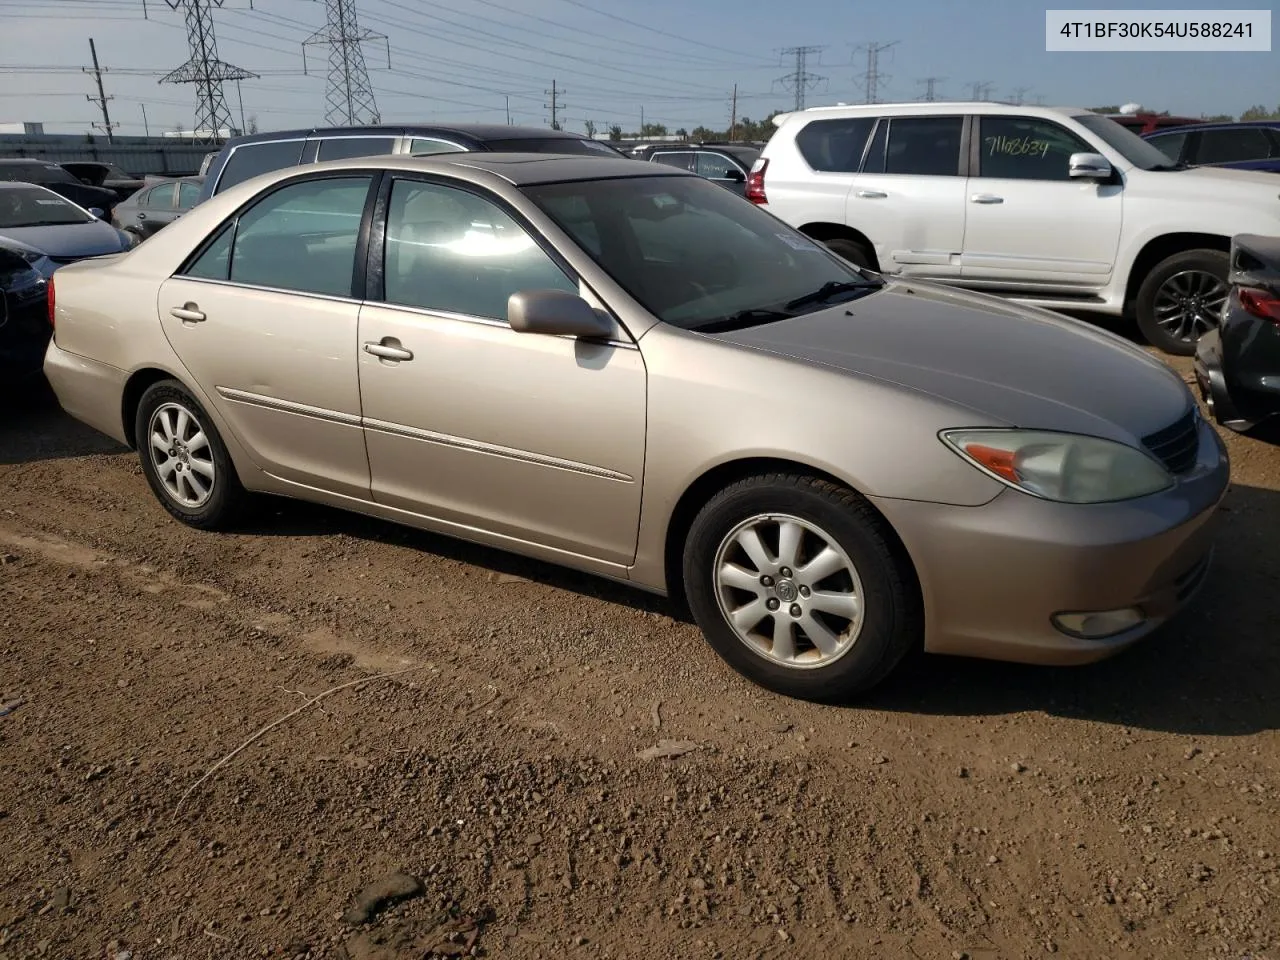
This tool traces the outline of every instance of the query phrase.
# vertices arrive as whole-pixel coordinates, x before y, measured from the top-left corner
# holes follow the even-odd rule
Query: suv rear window
[[[230,155],[216,186],[217,192],[221,192],[258,175],[299,164],[304,140],[270,141],[246,144],[235,148]]]
[[[875,122],[875,117],[858,117],[812,121],[805,125],[796,136],[796,144],[802,155],[813,170],[823,172],[858,172],[868,136]]]

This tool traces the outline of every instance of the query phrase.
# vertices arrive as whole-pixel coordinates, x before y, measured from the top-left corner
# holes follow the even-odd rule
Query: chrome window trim
[[[169,279],[215,285],[255,291],[287,294],[304,297],[360,305],[366,301],[350,297],[262,285],[244,283],[235,281],[212,278],[198,277],[182,274],[175,274]]]

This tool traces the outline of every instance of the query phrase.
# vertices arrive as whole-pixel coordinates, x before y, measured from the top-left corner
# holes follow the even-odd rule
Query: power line
[[[184,9],[190,57],[186,63],[160,78],[159,83],[196,84],[197,100],[192,140],[213,142],[220,139],[220,131],[231,128],[231,118],[222,87],[224,81],[254,78],[258,75],[218,59],[210,5],[222,6],[224,0],[165,0],[172,10]]]
[[[108,97],[105,93],[102,80],[102,73],[97,56],[95,42],[92,36],[89,41],[93,66],[91,71],[87,68],[82,68],[85,72],[92,72],[95,77],[98,94],[96,98],[91,95],[86,96],[87,100],[98,104],[102,112],[103,122],[101,126],[107,137],[108,143],[113,143],[113,129],[109,114],[107,102],[114,97]],[[94,127],[99,127],[95,122]]]
[[[926,91],[919,99],[931,102],[939,99],[937,92],[937,85],[948,78],[943,77],[928,77],[917,81],[918,84],[922,83],[926,84]]]
[[[358,27],[355,0],[325,0],[327,26],[314,32],[302,42],[304,68],[306,72],[306,48],[312,45],[327,45],[329,49],[329,65],[326,89],[326,123],[333,126],[344,125],[380,124],[380,116],[366,66],[362,44],[373,39],[386,42],[387,63],[390,70],[390,48],[388,36]]]
[[[879,69],[879,54],[883,51],[887,50],[896,45],[899,41],[895,40],[885,43],[871,42],[862,46],[866,51],[866,67],[864,79],[862,83],[866,103],[878,103],[878,86],[889,79],[888,75],[882,73]]]
[[[795,56],[795,68],[793,72],[775,80],[786,88],[793,89],[795,96],[795,111],[804,110],[806,91],[827,78],[809,72],[807,68],[808,56],[822,51],[823,46],[797,46],[781,50],[782,57]]]

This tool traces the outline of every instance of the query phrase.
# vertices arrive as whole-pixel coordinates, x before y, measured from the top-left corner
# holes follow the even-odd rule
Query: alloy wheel
[[[1214,274],[1201,270],[1184,270],[1170,276],[1157,290],[1153,306],[1155,323],[1181,342],[1194,342],[1205,332],[1218,326],[1229,291],[1228,285]]]
[[[200,422],[192,411],[179,403],[168,402],[157,407],[150,419],[148,428],[150,456],[164,491],[174,502],[188,509],[198,509],[208,501],[213,491],[216,474],[212,448]]]

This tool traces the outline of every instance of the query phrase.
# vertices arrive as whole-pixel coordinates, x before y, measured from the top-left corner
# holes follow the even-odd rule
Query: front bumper
[[[898,533],[915,564],[923,594],[926,622],[926,651],[1028,663],[1067,665],[1100,661],[1148,635],[1181,609],[1204,582],[1212,553],[1212,519],[1229,483],[1229,465],[1223,444],[1210,424],[1200,423],[1200,453],[1196,466],[1170,491],[1126,503],[1087,505],[1056,504],[1008,489],[983,507],[966,507],[879,498],[873,500]],[[1059,613],[1115,610],[1137,607],[1146,619],[1125,632],[1099,640],[1079,639],[1057,629],[1050,618]]]

